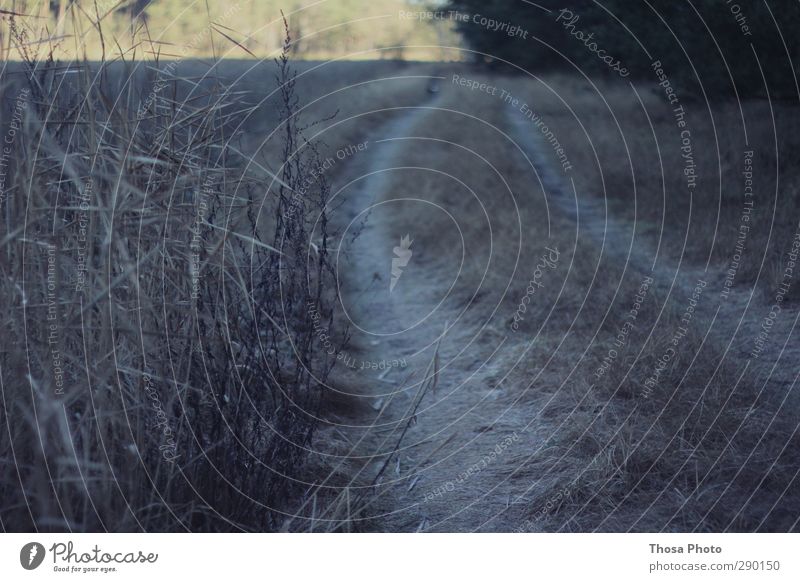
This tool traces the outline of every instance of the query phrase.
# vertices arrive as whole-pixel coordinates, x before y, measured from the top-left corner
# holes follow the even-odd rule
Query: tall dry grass
[[[300,475],[317,422],[321,387],[336,358],[320,353],[306,305],[312,299],[328,317],[335,305],[336,275],[330,267],[326,230],[318,231],[313,253],[308,253],[309,224],[326,221],[327,180],[316,180],[297,197],[299,187],[322,163],[313,143],[305,140],[287,41],[275,69],[281,114],[278,134],[283,162],[269,183],[252,173],[234,145],[241,136],[240,122],[253,108],[212,69],[201,78],[172,76],[159,88],[143,82],[138,61],[60,63],[31,53],[24,23],[16,20],[12,27],[21,65],[5,64],[3,74],[5,158],[0,269],[6,334],[0,356],[0,475],[0,527],[14,531],[161,531],[276,530],[310,485]],[[158,59],[148,65],[159,71]]]

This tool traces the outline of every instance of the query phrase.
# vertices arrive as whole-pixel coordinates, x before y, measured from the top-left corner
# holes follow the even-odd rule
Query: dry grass
[[[486,528],[540,531],[723,531],[784,531],[796,529],[799,517],[797,473],[798,417],[792,383],[769,373],[770,362],[744,362],[737,344],[729,345],[728,324],[736,320],[723,312],[709,335],[717,291],[710,283],[676,352],[653,388],[646,385],[680,324],[688,301],[680,287],[668,294],[670,280],[660,273],[648,292],[631,333],[608,372],[598,380],[594,374],[611,347],[645,275],[607,252],[601,256],[598,242],[584,233],[576,240],[575,223],[552,207],[547,217],[538,182],[515,145],[494,128],[511,133],[498,97],[446,87],[446,106],[479,116],[486,124],[457,113],[436,113],[419,126],[414,135],[442,140],[429,148],[418,144],[404,153],[403,165],[428,168],[407,171],[392,184],[391,197],[413,196],[420,191],[456,216],[469,260],[459,275],[455,299],[463,306],[472,302],[465,318],[477,323],[500,300],[500,311],[488,324],[487,336],[509,339],[487,373],[483,390],[500,393],[499,402],[481,401],[480,421],[502,417],[492,429],[518,431],[524,443],[480,475],[480,491],[454,493],[450,512],[463,509],[457,503],[479,501],[487,518],[497,495],[510,485],[509,509]],[[439,287],[449,282],[462,242],[460,235],[434,214],[399,212],[392,222],[397,232],[436,233],[428,240],[418,234],[420,261],[431,261]],[[598,152],[610,163],[615,153],[594,97],[576,89],[577,82],[558,78],[565,100],[584,110]],[[559,266],[537,291],[516,334],[510,331],[511,317],[545,246],[557,245],[561,253]],[[581,190],[597,183],[576,139],[560,118],[551,124],[568,148]],[[549,101],[520,80],[489,77],[465,70],[466,75],[524,96],[550,115]],[[433,425],[440,426],[461,413],[461,393],[446,399],[446,410],[434,413]],[[634,163],[648,170],[647,152],[638,157],[647,136],[639,128],[629,143]],[[646,200],[659,199],[660,189],[653,191],[652,169],[637,194]],[[610,164],[605,184],[619,184],[622,164]],[[443,467],[451,479],[470,464],[451,461]],[[453,518],[440,526],[449,532],[471,522]],[[482,282],[490,246],[489,224],[491,228],[492,262],[487,278]],[[655,223],[661,219],[647,213],[653,206],[638,206]],[[753,126],[751,140],[767,127]],[[461,433],[452,447],[465,447]],[[622,113],[629,130],[635,122]],[[680,210],[682,201],[672,201],[674,211]],[[776,366],[788,366],[788,354]]]
[[[0,377],[2,391],[0,453],[4,467],[0,488],[0,525],[11,531],[214,531],[279,529],[311,488],[306,462],[321,406],[321,386],[335,362],[318,349],[307,305],[312,299],[327,318],[335,308],[335,275],[328,262],[328,177],[312,180],[301,198],[294,195],[313,172],[319,174],[327,151],[302,120],[314,118],[321,108],[297,111],[316,96],[284,67],[262,62],[250,74],[272,79],[269,100],[260,100],[266,91],[242,81],[241,67],[187,62],[174,66],[134,60],[61,63],[20,50],[22,63],[3,67],[4,136],[13,135],[1,210],[6,229],[0,245],[1,291],[7,299]],[[334,73],[315,75],[313,88],[324,93],[370,77],[369,67],[354,67],[348,77],[334,64]],[[264,120],[271,171],[253,160],[253,119]],[[333,143],[366,138],[367,124],[331,134]],[[25,44],[24,24],[18,22],[16,43]],[[309,226],[319,219],[323,227],[310,239]],[[22,100],[19,124],[13,116],[18,95]],[[387,62],[387,75],[398,68]],[[315,253],[306,253],[311,239]]]
[[[529,507],[525,529],[575,531],[655,531],[786,531],[798,528],[798,462],[791,452],[798,444],[798,418],[792,380],[769,370],[773,362],[747,361],[730,335],[737,320],[723,309],[711,329],[718,290],[712,274],[685,337],[681,339],[654,389],[646,384],[671,344],[689,300],[679,288],[667,294],[670,280],[658,275],[635,321],[635,327],[606,374],[597,379],[594,374],[611,348],[645,274],[599,255],[596,241],[584,235],[575,246],[573,223],[561,219],[553,231],[565,249],[564,261],[574,261],[563,287],[545,289],[526,329],[532,334],[542,331],[531,361],[511,374],[521,391],[513,395],[554,427],[532,454],[520,457],[518,474],[535,500]],[[667,228],[683,232],[687,201],[678,195],[683,179],[674,147],[661,149],[667,184],[666,215],[662,215],[662,180],[647,122],[635,114],[638,106],[623,89],[603,87],[603,92],[623,128],[637,180],[637,207],[633,214],[631,174],[618,130],[593,93],[576,79],[547,79],[576,112],[588,131],[600,160],[599,166],[582,130],[560,103],[537,84],[508,80],[511,90],[535,103],[568,151],[576,170],[573,175],[580,193],[603,195],[603,184],[613,212],[651,225],[653,234],[664,216]],[[738,220],[742,202],[741,149],[734,138],[733,105],[719,104],[722,115],[717,120],[726,186],[722,209],[723,220]],[[689,262],[705,260],[713,241],[708,220],[696,216],[715,216],[718,201],[697,196],[690,234]],[[772,234],[775,250],[790,242],[794,201],[782,192],[777,202],[784,217]],[[715,244],[714,264],[719,268],[736,243],[730,232],[721,228]],[[761,193],[769,191],[771,177],[767,168],[775,163],[768,149],[756,154]],[[764,143],[771,130],[765,117],[749,126],[751,144]],[[750,255],[736,282],[753,284],[760,248]],[[706,151],[712,131],[699,123],[692,125],[696,151]],[[673,147],[673,120],[664,113],[652,122]],[[769,233],[760,214],[753,228],[753,248],[764,244]],[[764,103],[746,104],[755,120]],[[775,363],[778,368],[789,365],[792,355],[786,354]],[[663,244],[675,248],[677,236],[668,233]],[[644,93],[643,102],[656,109],[655,96]],[[794,138],[785,134],[781,146],[790,146]],[[691,271],[677,275],[688,283]],[[778,347],[789,337],[773,338]],[[569,322],[569,333],[558,322]]]
[[[635,92],[627,85],[601,81],[594,86],[577,76],[546,76],[541,82],[509,80],[507,86],[541,113],[565,147],[575,168],[574,177],[580,194],[607,199],[613,213],[636,223],[639,232],[648,234],[654,247],[659,236],[664,237],[661,251],[676,263],[686,243],[684,260],[703,265],[710,259],[712,266],[720,267],[732,261],[744,207],[744,150],[753,150],[754,207],[743,260],[736,277],[737,284],[751,285],[756,281],[771,293],[777,286],[779,272],[798,222],[798,134],[794,129],[800,120],[797,108],[787,103],[762,100],[705,102],[681,94],[679,104],[686,110],[686,128],[678,128],[673,110],[659,86],[639,83]],[[689,130],[698,179],[691,196],[683,170],[681,129]]]
[[[16,128],[1,212],[6,229],[0,243],[0,290],[7,299],[6,338],[0,358],[0,458],[6,467],[0,482],[0,525],[7,530],[353,530],[382,506],[378,478],[394,458],[395,439],[376,475],[336,458],[353,443],[328,425],[354,401],[321,394],[320,387],[334,363],[321,354],[306,304],[312,298],[327,321],[333,321],[336,281],[327,253],[338,232],[313,230],[310,223],[324,212],[338,168],[318,179],[295,213],[293,194],[335,149],[369,139],[373,130],[423,94],[429,68],[383,63],[378,74],[367,64],[305,64],[295,87],[309,107],[299,120],[289,77],[265,81],[264,65],[183,63],[170,71],[166,89],[151,93],[157,74],[130,63],[57,63],[32,58],[26,67],[3,69],[4,120],[11,119],[18,95],[26,104],[20,127],[4,122],[3,135]],[[515,145],[498,98],[447,87],[446,107],[472,113],[484,121],[455,112],[436,112],[415,131],[429,145],[405,150],[401,163],[412,167],[391,184],[391,197],[424,195],[454,215],[460,234],[439,214],[400,211],[392,227],[418,234],[415,259],[437,275],[430,288],[460,278],[449,301],[465,310],[468,325],[488,324],[476,356],[492,351],[489,337],[509,339],[475,387],[435,410],[440,426],[481,398],[477,421],[503,420],[474,432],[519,432],[523,442],[460,491],[458,500],[486,495],[486,483],[506,483],[511,489],[505,521],[529,530],[786,530],[798,528],[797,406],[790,385],[769,381],[765,365],[745,366],[717,335],[705,336],[713,313],[703,306],[652,391],[645,386],[680,321],[687,299],[657,283],[648,294],[630,337],[606,375],[593,379],[643,278],[575,234],[573,222],[555,212],[547,216],[538,183]],[[688,219],[673,120],[654,92],[640,92],[662,147],[660,154],[635,95],[604,86],[617,120],[598,106],[597,95],[577,80],[560,77],[549,80],[589,130],[593,147],[560,101],[539,85],[503,78],[486,78],[537,105],[569,152],[580,191],[609,196],[614,211],[641,222],[647,232],[680,231]],[[743,146],[733,123],[737,109],[715,105],[717,133],[700,117],[691,120],[704,191],[718,196],[697,196],[694,216],[720,216],[716,239],[705,222],[689,224],[689,258],[700,264],[710,253],[717,265],[728,261],[741,208],[740,160]],[[792,172],[781,175],[775,226],[766,194],[758,203],[752,246],[736,281],[753,282],[765,250],[777,269],[796,210]],[[746,105],[761,193],[776,187],[763,102]],[[508,329],[545,245],[560,249],[561,261],[531,302],[518,333]],[[780,133],[781,168],[796,166],[793,136]],[[441,378],[428,367],[418,403]],[[455,456],[440,468],[456,476],[466,461]],[[450,452],[434,447],[431,458],[420,457],[414,470]],[[627,151],[636,175],[636,211],[630,203],[633,181]],[[137,108],[153,94],[147,114],[137,120]],[[378,76],[408,77],[389,82],[361,83]],[[463,243],[468,262],[456,274]],[[396,437],[421,429],[407,422]],[[196,253],[202,277],[192,273]],[[302,119],[323,120],[304,129]],[[460,450],[459,438],[442,442]],[[498,398],[483,401],[485,387]]]

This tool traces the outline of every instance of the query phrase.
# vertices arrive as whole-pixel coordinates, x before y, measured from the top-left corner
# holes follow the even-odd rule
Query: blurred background
[[[450,21],[406,18],[403,14],[428,9],[432,4],[394,0],[379,0],[368,2],[357,0],[318,1],[248,0],[215,1],[188,3],[181,0],[50,0],[14,0],[1,3],[6,10],[35,17],[27,23],[33,28],[31,38],[40,38],[38,32],[49,31],[63,58],[101,59],[104,50],[109,54],[117,51],[116,42],[127,49],[143,38],[152,39],[160,45],[163,57],[210,57],[216,53],[231,58],[269,58],[277,56],[283,41],[282,10],[293,32],[293,57],[308,59],[346,58],[351,59],[380,58],[430,60],[456,57],[440,50],[438,45],[456,45],[458,38]],[[238,44],[235,50],[223,45],[210,33],[212,29],[219,35],[227,35]],[[2,33],[3,57],[9,53],[8,23],[4,22]],[[97,23],[102,24],[103,36],[98,33]],[[103,35],[108,42],[104,48]]]
[[[766,96],[762,74],[772,98],[792,97],[798,90],[791,68],[800,58],[800,45],[795,34],[788,34],[800,25],[800,4],[792,0],[777,0],[767,3],[743,3],[697,0],[687,4],[661,0],[631,2],[615,0],[598,3],[587,0],[526,2],[521,0],[371,1],[255,0],[188,2],[180,0],[6,0],[0,4],[5,13],[0,26],[0,57],[8,59],[12,45],[9,12],[27,16],[22,24],[18,19],[16,26],[26,28],[30,53],[52,52],[57,58],[98,60],[116,56],[147,58],[155,49],[162,59],[218,57],[231,58],[272,58],[278,54],[283,38],[282,10],[292,31],[292,56],[296,59],[394,59],[416,61],[486,61],[496,66],[518,67],[539,71],[565,70],[609,75],[609,67],[589,47],[591,41],[605,53],[620,59],[633,78],[646,76],[654,54],[671,72],[672,81],[695,93],[711,95]],[[775,33],[778,20],[786,34]]]

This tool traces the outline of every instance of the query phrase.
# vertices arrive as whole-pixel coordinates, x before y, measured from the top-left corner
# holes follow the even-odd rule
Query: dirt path
[[[536,528],[525,516],[551,499],[553,486],[562,476],[526,466],[533,451],[540,451],[553,427],[531,406],[515,406],[521,386],[500,386],[515,366],[508,353],[525,354],[529,344],[507,333],[508,310],[497,310],[506,299],[506,289],[482,288],[465,293],[464,270],[482,261],[482,249],[461,231],[477,217],[459,214],[458,204],[443,203],[448,195],[433,191],[417,161],[442,154],[443,145],[421,136],[450,103],[442,95],[420,107],[404,109],[372,136],[366,149],[352,158],[335,180],[343,200],[339,222],[344,230],[337,256],[345,319],[352,335],[336,374],[336,386],[356,405],[339,415],[337,429],[347,443],[347,454],[356,468],[349,484],[354,495],[370,490],[358,527],[375,531],[513,531],[519,527]],[[636,230],[636,225],[610,217],[602,201],[579,192],[547,163],[546,145],[531,123],[520,116],[497,112],[506,130],[528,157],[540,179],[545,196],[532,183],[524,195],[530,203],[576,222],[578,235],[593,242],[611,262],[638,276],[651,275],[663,301],[672,301],[677,312],[685,307],[699,280],[705,281],[701,308],[705,318],[699,331],[730,358],[747,358],[768,306],[746,289],[734,287],[728,299],[719,298],[725,274],[692,265],[671,263],[659,246]],[[787,307],[773,329],[771,338],[756,365],[763,370],[764,386],[789,391],[793,380],[790,367],[779,364],[798,353],[789,341],[799,313]],[[457,231],[462,243],[442,245],[437,241]],[[569,332],[559,324],[549,331],[555,337]],[[671,333],[671,322],[660,323]],[[497,186],[483,184],[489,193]]]
[[[782,390],[791,390],[796,375],[789,363],[796,362],[800,354],[800,345],[790,340],[800,317],[800,308],[784,303],[780,315],[770,326],[770,334],[760,350],[754,340],[759,334],[774,302],[771,297],[764,297],[750,286],[734,286],[723,296],[726,267],[722,269],[683,262],[673,263],[664,251],[666,245],[678,243],[684,245],[679,256],[685,257],[686,236],[682,241],[674,233],[654,241],[637,231],[637,223],[618,219],[610,214],[606,201],[598,196],[576,191],[574,183],[545,162],[547,145],[533,124],[514,110],[507,109],[507,118],[515,138],[525,151],[543,182],[550,207],[569,217],[575,222],[580,233],[600,245],[602,253],[631,270],[653,277],[655,286],[679,304],[688,304],[700,281],[704,283],[701,309],[710,319],[710,327],[704,333],[721,347],[727,357],[739,360],[749,360],[762,370],[764,386],[771,384]]]
[[[505,410],[488,380],[496,370],[494,357],[507,339],[491,331],[487,324],[499,316],[487,305],[483,306],[475,295],[467,299],[455,292],[464,263],[475,259],[466,241],[461,248],[442,251],[435,244],[438,230],[459,229],[459,218],[421,191],[417,197],[395,197],[391,185],[417,169],[403,167],[403,155],[413,149],[438,147],[434,143],[408,139],[436,113],[441,97],[422,107],[406,110],[369,142],[369,155],[359,155],[336,183],[349,200],[344,209],[349,224],[343,238],[347,251],[340,249],[338,268],[343,284],[343,303],[353,335],[339,376],[369,405],[367,417],[352,417],[353,426],[340,427],[353,445],[354,454],[371,459],[353,484],[370,485],[381,470],[365,527],[380,531],[471,531],[479,528],[488,518],[505,511],[512,494],[510,485],[497,475],[493,462],[510,444],[521,440],[514,422],[504,418]],[[501,519],[493,527],[508,530],[512,526]],[[399,449],[394,451],[402,433]]]

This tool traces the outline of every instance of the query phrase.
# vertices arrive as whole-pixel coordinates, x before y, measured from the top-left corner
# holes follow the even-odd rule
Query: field
[[[288,46],[277,60],[5,61],[0,76],[3,134],[0,277],[5,335],[0,353],[0,527],[18,531],[797,531],[800,520],[796,382],[798,295],[794,264],[799,246],[797,106],[755,98],[705,103],[680,95],[683,118],[656,82],[624,84],[560,73],[515,76],[470,63],[383,60],[295,61]]]

